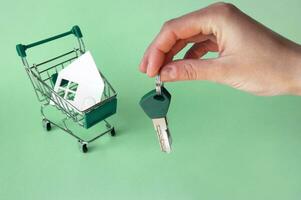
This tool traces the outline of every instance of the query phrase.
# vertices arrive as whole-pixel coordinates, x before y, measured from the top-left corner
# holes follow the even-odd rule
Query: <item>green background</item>
[[[173,138],[173,152],[168,155],[160,152],[156,136],[151,123],[138,106],[138,102],[142,95],[154,87],[154,81],[138,71],[138,65],[146,47],[159,30],[164,21],[208,5],[214,1],[187,0],[117,1],[72,1],[68,0],[36,1],[31,0],[21,1],[2,1],[0,12],[1,38],[0,49],[1,56],[0,63],[1,74],[0,86],[0,199],[24,199],[28,200],[49,199],[144,199],[195,199],[214,200],[218,199],[233,200],[255,200],[279,199],[297,200],[301,199],[301,97],[286,96],[276,97],[257,97],[224,86],[206,82],[182,82],[165,84],[173,96],[170,111],[168,115],[170,128]],[[77,141],[57,129],[47,133],[42,129],[38,102],[15,49],[17,43],[28,43],[69,30],[75,23],[81,27],[87,47],[93,54],[98,65],[118,92],[118,113],[109,120],[116,126],[118,136],[114,138],[107,135],[91,145],[89,154],[82,154],[77,148]],[[231,1],[251,16],[292,40],[301,43],[300,12],[301,0],[279,1]],[[55,43],[39,47],[37,51],[30,51],[27,58],[34,58],[38,55],[45,59],[49,54],[43,49],[55,47]],[[84,129],[77,129],[83,134]]]

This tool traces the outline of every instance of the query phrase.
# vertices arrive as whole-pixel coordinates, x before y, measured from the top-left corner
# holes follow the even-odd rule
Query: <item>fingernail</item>
[[[160,74],[162,79],[165,80],[172,80],[176,79],[176,70],[172,67],[166,67],[162,69]]]
[[[157,74],[156,70],[152,69],[154,68],[154,66],[150,61],[147,66],[147,70],[146,68],[147,72],[146,72],[149,77],[153,77],[157,75]]]

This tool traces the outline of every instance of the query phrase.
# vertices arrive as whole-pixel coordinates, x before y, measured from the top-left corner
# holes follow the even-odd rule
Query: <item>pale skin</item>
[[[207,7],[180,17],[171,20],[165,23],[159,33],[147,49],[140,64],[140,71],[151,77],[160,74],[162,81],[166,82],[188,80],[205,80],[227,85],[257,95],[265,96],[282,95],[301,95],[301,46],[279,35],[253,19],[231,4],[225,3],[216,3]],[[178,54],[188,43],[193,43],[192,47],[187,51],[185,57],[179,60],[173,60],[174,56]],[[202,58],[207,52],[218,52],[218,58],[206,59]]]

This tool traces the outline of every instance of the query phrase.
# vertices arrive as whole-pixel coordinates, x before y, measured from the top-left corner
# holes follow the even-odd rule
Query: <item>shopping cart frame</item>
[[[83,111],[79,110],[66,100],[57,92],[53,90],[55,83],[59,71],[63,69],[74,60],[84,53],[85,53],[85,45],[82,38],[83,36],[79,27],[74,25],[71,30],[67,32],[36,42],[26,45],[20,44],[16,45],[17,52],[20,57],[31,82],[37,97],[42,106],[40,110],[42,117],[42,123],[46,131],[50,131],[52,125],[64,131],[78,140],[81,151],[85,153],[88,151],[88,144],[108,133],[112,136],[115,136],[115,128],[105,119],[116,113],[117,100],[116,98],[117,94],[110,83],[101,72],[99,72],[104,81],[104,93],[101,102]],[[78,43],[78,47],[72,50],[37,64],[29,65],[27,58],[26,50],[33,47],[40,45],[68,36],[69,35],[74,35],[77,39]],[[74,133],[67,125],[66,121],[71,119],[79,125],[87,129],[102,121],[105,123],[106,130],[98,134],[94,137],[88,140],[86,140]],[[54,106],[66,116],[62,120],[62,126],[53,120],[50,120],[46,115],[44,110],[50,106]]]

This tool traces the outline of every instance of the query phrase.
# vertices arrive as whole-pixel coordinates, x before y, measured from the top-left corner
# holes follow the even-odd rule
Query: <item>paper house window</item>
[[[100,102],[104,89],[104,82],[100,75],[97,67],[90,52],[88,51],[70,64],[70,65],[65,68],[58,73],[58,77],[54,89],[59,95],[61,97],[67,100],[78,109],[81,111],[85,110]]]
[[[70,101],[74,101],[76,94],[77,89],[78,87],[78,83],[76,83],[71,81],[65,80],[67,79],[62,79],[59,87],[58,93],[61,97]]]

